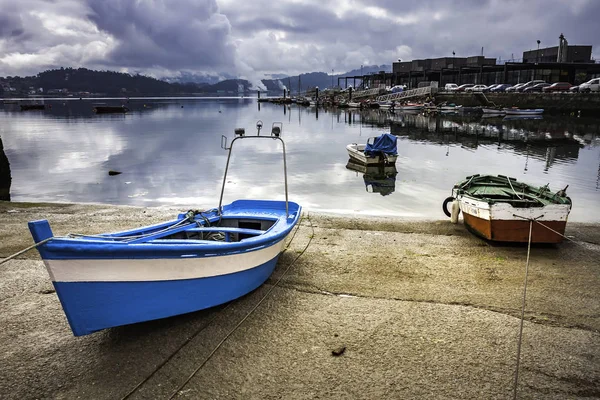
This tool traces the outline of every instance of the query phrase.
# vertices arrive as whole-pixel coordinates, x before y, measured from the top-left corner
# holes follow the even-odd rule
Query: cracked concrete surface
[[[0,398],[121,398],[129,393],[129,398],[195,398],[294,399],[323,398],[347,399],[404,398],[504,399],[511,396],[513,381],[526,251],[526,246],[496,246],[474,237],[461,226],[444,221],[420,221],[377,218],[346,218],[308,213],[268,283],[245,297],[223,306],[181,316],[107,330],[83,337],[73,338],[45,270],[35,251],[0,267]],[[575,241],[553,246],[532,247],[518,395],[522,398],[558,399],[571,398],[600,398],[600,257],[600,232],[596,224],[569,224],[567,232]],[[0,258],[32,244],[25,222],[48,217],[57,235],[69,232],[97,233],[169,219],[180,210],[90,205],[0,203]],[[194,372],[221,341],[267,293],[292,263],[279,285],[198,371]],[[331,350],[346,346],[344,354],[335,358]]]

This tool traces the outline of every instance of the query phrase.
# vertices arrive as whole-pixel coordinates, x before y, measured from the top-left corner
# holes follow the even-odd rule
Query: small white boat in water
[[[506,115],[539,115],[543,113],[545,109],[529,109],[509,108],[504,108],[503,111],[504,111]]]
[[[503,115],[507,113],[502,109],[492,108],[482,108],[483,115],[484,114]]]
[[[458,105],[451,103],[449,104],[444,104],[439,107],[439,110],[442,112],[454,112],[459,111],[462,107],[462,105]]]
[[[347,104],[349,108],[359,108],[361,107],[361,103],[357,102],[348,102]]]
[[[379,108],[383,110],[389,110],[394,107],[394,106],[393,102],[379,102]]]
[[[372,137],[367,140],[367,144],[361,144],[353,143],[346,146],[350,159],[356,162],[367,165],[378,164],[395,163],[397,159],[397,140],[396,136],[389,134],[383,134],[378,137]]]
[[[423,109],[424,105],[422,104],[410,103],[406,103],[408,104],[400,105],[396,106],[395,109],[402,111],[418,111],[422,109]]]

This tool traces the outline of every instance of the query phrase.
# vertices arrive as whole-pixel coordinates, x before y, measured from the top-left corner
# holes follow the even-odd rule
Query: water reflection
[[[259,118],[268,127],[275,121],[284,121],[283,136],[286,143],[290,196],[309,210],[382,214],[427,218],[444,218],[440,205],[454,183],[473,173],[510,175],[535,185],[550,183],[552,189],[568,185],[575,204],[570,220],[600,220],[599,200],[600,164],[600,120],[591,118],[545,117],[540,120],[506,120],[501,117],[484,118],[480,115],[450,115],[396,114],[374,110],[343,110],[258,103],[252,99],[185,99],[129,100],[127,114],[93,114],[93,103],[104,102],[111,106],[127,100],[96,100],[46,101],[46,110],[33,113],[25,113],[5,105],[0,115],[5,151],[12,169],[12,199],[19,201],[70,201],[141,205],[175,205],[185,207],[212,207],[218,199],[226,155],[220,148],[221,134],[232,137],[235,128],[242,127],[252,133]],[[281,155],[275,143],[252,143],[248,142],[233,154],[224,201],[240,198],[283,198],[283,175]],[[358,171],[347,164],[346,144],[365,142],[367,138],[390,132],[398,136],[399,158],[393,171]],[[120,176],[108,176],[109,169],[123,171]],[[396,186],[397,174],[402,178]]]
[[[0,200],[5,201],[10,201],[10,194],[11,180],[10,165],[7,157],[4,151],[3,142],[0,136]]]
[[[397,170],[395,164],[389,165],[366,165],[352,162],[352,160],[349,160],[345,168],[356,172],[362,174],[365,187],[368,193],[378,193],[382,196],[387,196],[395,191]]]

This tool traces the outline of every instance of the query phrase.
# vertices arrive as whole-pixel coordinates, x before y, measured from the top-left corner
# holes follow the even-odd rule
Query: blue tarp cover
[[[367,156],[374,156],[378,154],[383,153],[391,155],[397,155],[397,137],[391,134],[382,134],[374,140],[373,144],[367,143],[364,152]]]

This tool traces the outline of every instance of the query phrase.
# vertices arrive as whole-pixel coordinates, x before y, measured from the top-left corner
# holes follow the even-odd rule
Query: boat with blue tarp
[[[229,152],[218,207],[205,211],[188,211],[167,222],[119,232],[92,235],[72,234],[60,237],[54,235],[47,220],[31,221],[29,227],[48,272],[74,335],[78,336],[117,326],[158,319],[205,309],[234,300],[252,291],[264,283],[272,273],[288,236],[299,220],[301,208],[298,204],[288,201],[285,145],[281,137],[281,126],[274,125],[270,136],[260,134],[260,122],[257,135],[246,136],[243,129],[236,129],[236,136],[227,148],[227,138],[222,136],[221,146]],[[232,148],[237,140],[252,139],[281,141],[283,151],[285,190],[285,201],[265,200],[238,200],[226,205],[222,202]]]
[[[378,164],[395,163],[398,157],[397,148],[397,137],[391,134],[385,133],[377,137],[372,137],[368,139],[366,144],[362,144],[352,143],[346,146],[350,159],[361,164]]]

